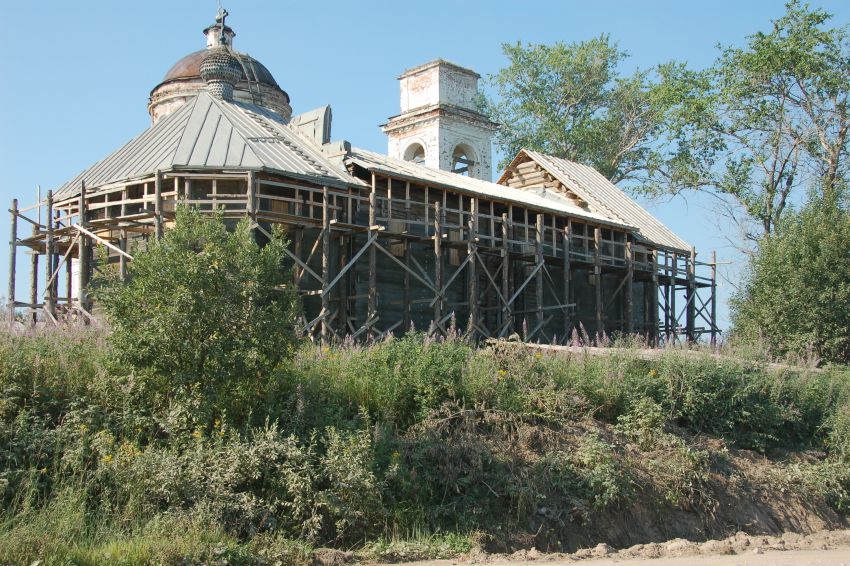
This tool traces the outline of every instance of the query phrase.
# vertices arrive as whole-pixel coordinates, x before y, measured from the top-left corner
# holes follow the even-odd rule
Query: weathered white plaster
[[[401,114],[390,119],[383,129],[388,134],[388,155],[404,160],[412,144],[421,144],[425,150],[425,165],[431,167],[448,171],[452,170],[452,158],[456,147],[463,144],[474,163],[469,170],[469,176],[491,181],[492,169],[492,135],[496,125],[477,111],[476,105],[478,73],[441,60],[437,60],[409,70],[399,77]]]

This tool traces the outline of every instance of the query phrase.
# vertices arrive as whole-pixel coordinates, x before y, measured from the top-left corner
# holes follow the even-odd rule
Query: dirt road
[[[756,566],[850,566],[850,549],[832,549],[830,550],[778,551],[768,551],[761,554],[699,556],[670,558],[602,559],[581,560],[572,558],[551,560],[544,558],[533,562],[548,566],[573,566],[582,563],[592,566]],[[405,566],[446,566],[461,565],[465,562],[454,560],[439,560],[424,562],[409,563]],[[518,561],[506,559],[492,562],[493,566],[517,566],[530,563],[527,559]]]
[[[535,563],[541,566],[573,566],[581,563],[590,566],[626,566],[630,565],[655,566],[850,566],[850,530],[820,531],[806,535],[787,533],[780,536],[766,536],[748,535],[742,532],[722,540],[714,540],[700,543],[679,539],[661,543],[642,544],[618,551],[604,544],[588,549],[581,549],[571,554],[544,554],[532,549],[520,551],[510,555],[496,555],[478,553],[452,560],[436,560],[409,563],[405,566],[460,566],[475,564],[484,564],[490,566],[516,566],[522,564]]]

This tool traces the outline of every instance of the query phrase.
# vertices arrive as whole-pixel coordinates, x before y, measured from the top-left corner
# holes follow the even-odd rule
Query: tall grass
[[[635,348],[618,349],[605,356],[545,352],[510,343],[477,350],[460,339],[434,341],[415,335],[367,346],[302,346],[293,359],[244,386],[256,399],[251,405],[222,398],[214,412],[197,410],[203,404],[196,391],[164,392],[113,361],[100,330],[67,329],[0,335],[0,563],[78,563],[82,564],[203,563],[220,559],[236,564],[260,557],[287,562],[306,561],[311,547],[327,545],[388,557],[403,547],[398,533],[417,533],[404,552],[436,557],[467,547],[471,533],[505,533],[565,500],[585,502],[591,513],[654,493],[659,504],[690,508],[712,503],[707,480],[711,457],[690,440],[694,434],[722,439],[734,447],[760,451],[812,449],[824,452],[823,462],[800,472],[793,480],[850,512],[850,378],[844,369],[771,368],[756,359],[668,349],[648,360]]]

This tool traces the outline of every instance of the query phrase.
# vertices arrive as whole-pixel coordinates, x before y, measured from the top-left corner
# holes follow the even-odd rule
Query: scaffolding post
[[[687,281],[688,289],[686,311],[686,326],[687,340],[692,343],[696,341],[695,330],[696,308],[696,282],[695,278],[696,260],[696,254],[695,247],[691,246],[687,273],[688,283]]]
[[[501,217],[503,222],[501,227],[502,235],[501,249],[502,257],[502,278],[501,282],[502,290],[502,295],[504,299],[505,305],[502,311],[502,318],[500,328],[500,335],[504,335],[505,329],[513,324],[513,319],[511,306],[508,300],[510,296],[510,273],[509,250],[509,237],[510,233],[509,218],[507,213],[503,213]]]
[[[652,274],[651,279],[652,289],[650,293],[650,314],[651,325],[650,329],[651,335],[651,342],[654,347],[658,347],[660,331],[659,327],[660,321],[658,312],[660,287],[659,283],[658,270],[659,265],[658,260],[658,249],[652,249]]]
[[[13,198],[11,205],[10,215],[11,213],[10,224],[11,228],[10,233],[9,273],[8,290],[8,310],[7,314],[9,324],[12,325],[15,319],[16,273],[17,247],[17,230],[18,200]]]
[[[161,239],[163,235],[162,206],[162,175],[161,170],[157,169],[155,173],[154,184],[155,199],[154,204],[154,214],[155,238],[157,241]]]
[[[474,338],[477,334],[477,328],[480,316],[479,311],[479,299],[478,280],[476,268],[477,252],[478,212],[478,198],[472,197],[470,202],[471,204],[470,219],[468,225],[469,229],[467,247],[467,253],[470,258],[468,265],[468,273],[470,282],[469,287],[469,306],[470,310],[469,321],[470,338]]]
[[[330,281],[330,216],[328,187],[323,185],[322,192],[322,265],[321,282],[322,286],[321,303],[321,338],[323,343],[328,341],[329,329],[330,293],[328,286]]]
[[[87,292],[89,280],[89,238],[84,234],[80,233],[78,241],[78,300],[80,308],[86,312],[88,309],[88,305]],[[79,210],[78,223],[80,227],[85,228],[87,212],[86,191],[85,181],[82,181],[79,202]]]
[[[711,346],[715,348],[717,341],[717,287],[716,283],[717,273],[717,257],[716,250],[713,250],[712,254],[711,275],[711,330],[710,334]]]
[[[373,332],[374,320],[377,315],[377,300],[376,247],[370,244],[368,259],[368,299],[366,324],[368,329],[367,339],[371,342]],[[369,239],[371,239],[376,229],[376,196],[377,186],[376,175],[372,172],[371,179],[371,189],[369,197],[369,225],[367,233]]]
[[[442,287],[443,283],[442,262],[442,213],[439,201],[434,203],[434,227],[435,231],[434,238],[434,259],[435,265],[434,269],[435,277],[434,285],[437,292],[437,296],[434,306],[434,332],[438,331],[443,315],[443,291]]]
[[[53,287],[50,283],[52,275],[53,257],[53,199],[52,190],[47,191],[46,212],[46,216],[45,220],[46,224],[45,257],[45,278],[46,284],[44,298],[44,309],[49,319],[55,320],[55,307],[53,293]]]
[[[543,214],[537,214],[535,228],[535,252],[536,272],[535,291],[536,313],[536,331],[542,333],[544,319],[543,300],[544,294],[543,292],[544,276],[543,224],[544,218]]]
[[[563,252],[564,256],[563,277],[563,304],[565,305],[564,316],[564,343],[568,345],[570,343],[572,330],[572,323],[570,313],[570,295],[571,273],[571,263],[570,259],[571,249],[571,237],[572,229],[571,220],[567,219],[564,229]]]
[[[634,258],[633,245],[631,241],[627,239],[625,253],[627,265],[627,269],[626,282],[624,291],[625,295],[624,300],[624,330],[626,334],[633,334],[633,290],[634,268]]]
[[[595,244],[594,259],[595,293],[595,313],[596,335],[597,344],[600,341],[604,332],[603,319],[602,284],[601,253],[601,227],[596,226],[594,230],[594,240]]]

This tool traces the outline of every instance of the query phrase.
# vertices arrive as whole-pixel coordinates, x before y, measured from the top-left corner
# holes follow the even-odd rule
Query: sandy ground
[[[592,566],[635,565],[662,566],[850,566],[850,530],[823,531],[806,535],[787,533],[780,536],[757,536],[740,533],[722,540],[715,540],[699,543],[679,539],[666,542],[636,545],[627,549],[616,550],[604,544],[591,549],[583,549],[571,554],[545,554],[532,550],[523,550],[510,555],[491,555],[478,553],[452,560],[438,560],[407,563],[406,566],[462,566],[476,564],[485,564],[489,566],[511,566],[532,563],[548,566],[574,565],[582,563]]]
[[[763,554],[700,556],[669,558],[605,559],[581,560],[589,566],[623,566],[634,565],[657,566],[821,566],[850,566],[850,549],[834,549],[832,550],[782,551],[767,551]],[[462,565],[461,561],[442,560],[436,561],[409,563],[405,566],[443,566]],[[580,562],[574,559],[560,560],[541,560],[540,563],[548,566],[575,565]],[[528,564],[528,560],[507,560],[492,563],[505,566]]]

